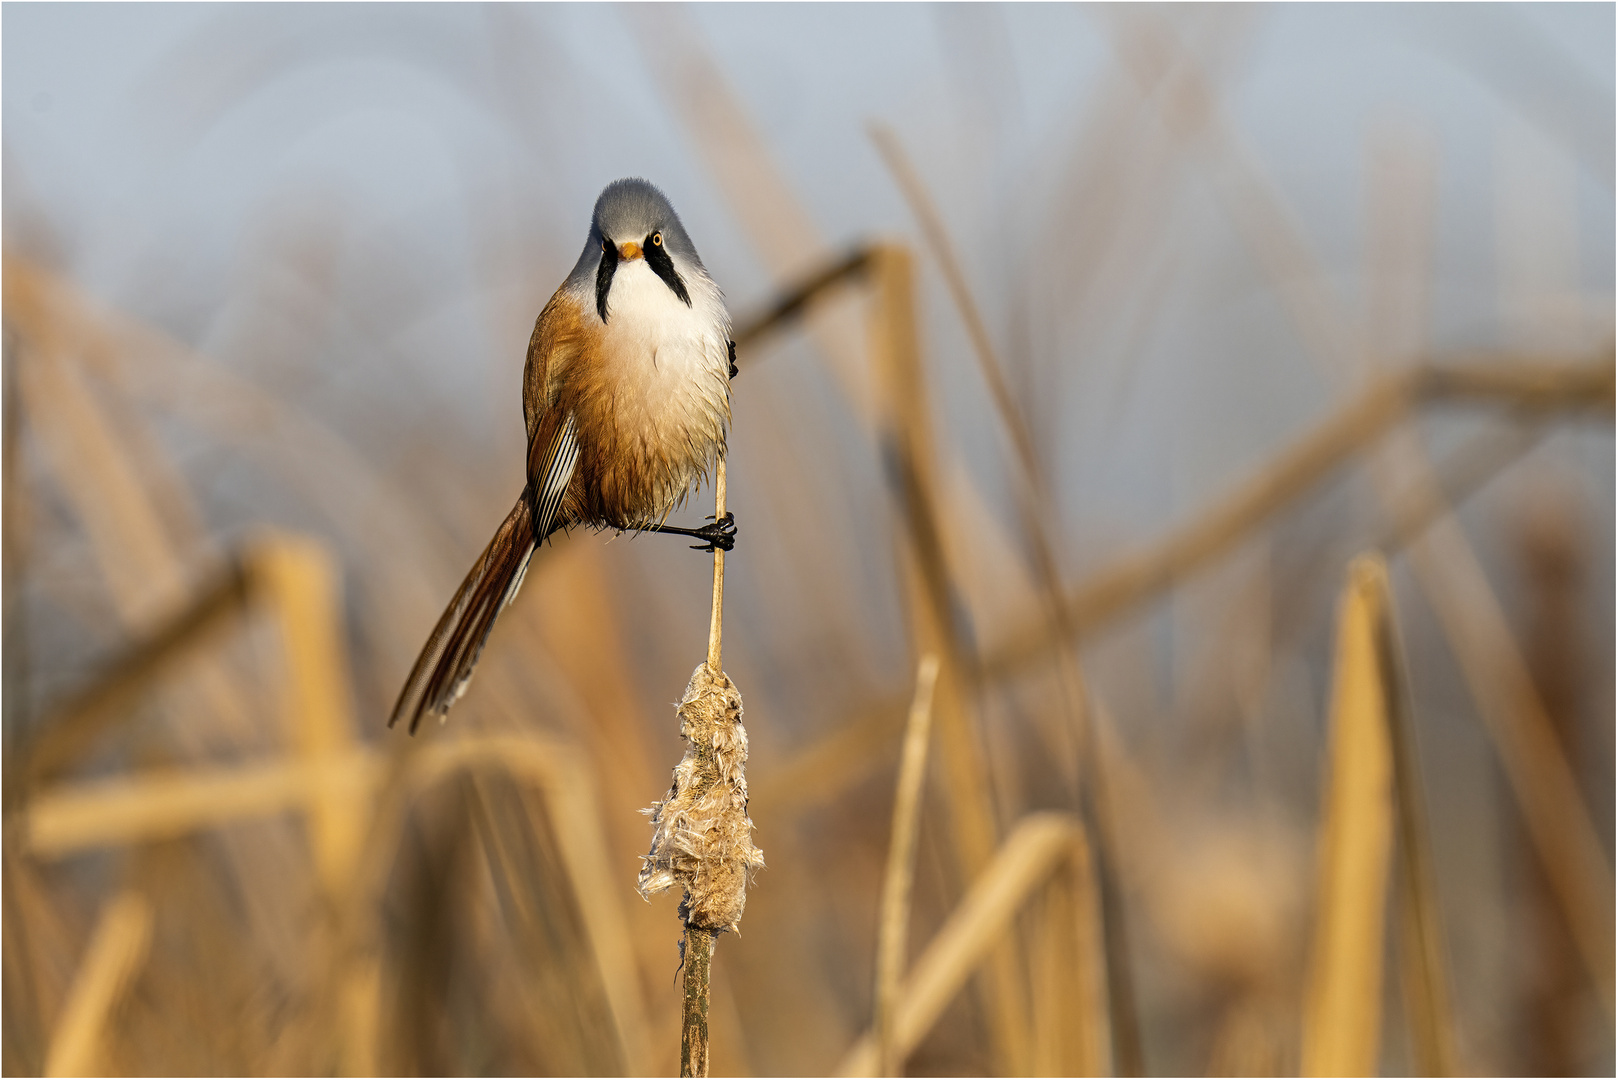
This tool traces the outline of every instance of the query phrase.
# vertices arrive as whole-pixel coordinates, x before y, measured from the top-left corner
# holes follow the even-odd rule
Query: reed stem
[[[717,933],[687,925],[684,946],[684,967],[680,1077],[707,1077],[709,1065],[709,1034],[708,1019],[711,961],[713,946]]]
[[[878,942],[874,1029],[877,1035],[879,1071],[882,1076],[901,1076],[903,1061],[897,1053],[893,1021],[904,967],[919,821],[920,798],[924,782],[934,689],[941,664],[937,653],[927,653],[918,666],[914,699],[909,713],[896,792],[891,839],[882,895]]]
[[[722,631],[722,615],[725,551],[715,546],[713,568],[713,593],[707,661],[708,667],[716,677],[721,673]],[[717,459],[715,483],[715,522],[722,521],[726,512],[726,468],[725,457],[722,452]]]

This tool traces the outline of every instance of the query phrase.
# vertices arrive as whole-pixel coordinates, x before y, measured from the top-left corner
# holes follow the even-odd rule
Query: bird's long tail
[[[454,595],[451,602],[435,626],[412,669],[389,720],[390,728],[405,718],[413,735],[425,714],[443,715],[466,689],[498,615],[517,595],[536,545],[531,504],[526,495],[519,499]]]

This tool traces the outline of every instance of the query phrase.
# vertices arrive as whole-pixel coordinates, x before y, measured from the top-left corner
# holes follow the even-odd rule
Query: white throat
[[[728,318],[719,289],[704,273],[687,268],[681,275],[692,301],[687,306],[642,258],[622,261],[615,270],[607,302],[608,317],[603,333],[603,361],[613,367],[614,384],[619,390],[620,423],[666,418],[670,409],[690,415],[689,410],[728,418]]]

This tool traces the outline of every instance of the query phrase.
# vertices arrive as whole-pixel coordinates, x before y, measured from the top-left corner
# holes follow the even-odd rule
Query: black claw
[[[734,341],[728,341],[729,377],[734,378],[739,372],[736,363],[736,347]]]
[[[729,552],[734,546],[736,531],[733,515],[728,511],[722,520],[692,531],[692,535],[707,542],[701,545],[692,545],[692,549],[711,553],[717,549]]]

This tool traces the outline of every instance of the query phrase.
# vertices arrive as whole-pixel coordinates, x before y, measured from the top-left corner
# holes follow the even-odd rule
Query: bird
[[[427,714],[446,719],[450,707],[464,694],[498,615],[516,598],[535,550],[555,532],[572,526],[671,533],[697,538],[700,551],[731,550],[736,534],[733,514],[694,530],[671,526],[666,519],[705,478],[725,448],[730,416],[730,380],[737,372],[726,304],[666,195],[645,179],[627,178],[608,184],[595,203],[585,247],[572,271],[540,312],[530,339],[523,377],[523,408],[527,437],[526,482],[519,498],[463,581],[429,636],[399,695],[387,726],[406,722],[412,735]]]

